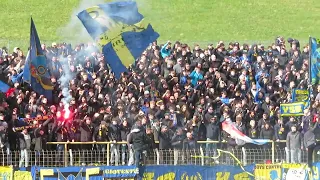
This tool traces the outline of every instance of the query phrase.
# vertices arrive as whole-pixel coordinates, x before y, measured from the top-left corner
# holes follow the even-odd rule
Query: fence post
[[[247,164],[246,150],[245,147],[240,148],[242,149],[243,157],[242,161],[243,163],[242,164],[246,166]]]
[[[64,166],[67,167],[68,167],[68,161],[67,163],[68,159],[68,155],[67,157],[68,151],[68,147],[67,149],[68,146],[66,142],[64,145]]]
[[[272,163],[274,163],[275,159],[275,145],[274,141],[270,141],[272,142]]]
[[[201,165],[204,166],[204,152],[202,146],[200,146],[201,162]]]
[[[110,162],[110,143],[107,143],[107,166],[109,166]]]

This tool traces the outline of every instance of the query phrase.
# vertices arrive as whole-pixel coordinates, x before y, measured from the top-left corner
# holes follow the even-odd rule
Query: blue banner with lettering
[[[249,179],[255,179],[249,173],[253,174],[254,169],[255,165],[246,166],[242,169],[238,166],[193,166],[185,165],[187,166],[167,166],[163,165],[161,166],[145,166],[140,169],[140,177],[143,177],[143,180],[151,180],[174,179],[191,179],[204,180],[210,177],[214,179],[232,179],[236,180]],[[104,178],[133,178],[137,176],[138,170],[135,166],[98,166],[96,167],[68,167],[58,168],[36,167],[32,167],[31,172],[33,179],[46,180],[57,180],[55,179],[64,180],[100,180]]]
[[[135,178],[138,173],[138,169],[134,166],[94,166],[92,167],[67,167],[59,168],[37,167],[32,167],[31,172],[32,176],[34,180],[38,179],[41,180],[58,180],[56,179],[63,180],[100,180],[106,178]]]
[[[244,167],[244,170],[239,166],[228,166],[224,165],[212,166],[201,166],[195,165],[175,166],[171,165],[147,166],[140,168],[140,179],[147,180],[179,179],[184,180],[205,180],[209,179],[222,180],[252,180],[255,178],[250,174],[258,174],[254,173],[256,166],[253,164]],[[90,167],[64,167],[60,168],[52,167],[54,168],[42,167],[32,167],[31,170],[32,180],[38,180],[96,180],[117,178],[128,179],[134,178],[138,173],[138,169],[134,166],[92,166]],[[270,180],[289,179],[291,180],[296,179],[307,180],[305,179],[316,180],[320,180],[320,162],[318,162],[313,164],[312,171],[307,171],[307,164],[281,164],[281,169],[275,176],[274,174],[276,171],[272,169],[266,169],[265,172],[271,173]],[[2,168],[1,173],[9,172],[7,177],[16,177],[12,179],[24,179],[21,177],[30,177],[27,173],[31,171],[16,170],[9,168],[6,169]],[[261,168],[257,170],[261,170]]]

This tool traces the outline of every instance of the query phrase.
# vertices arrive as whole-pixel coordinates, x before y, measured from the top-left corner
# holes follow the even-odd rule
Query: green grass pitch
[[[296,38],[303,42],[307,42],[308,36],[320,37],[320,0],[212,0],[137,0],[140,11],[160,34],[160,42],[180,40],[184,42],[206,44],[210,42],[215,43],[219,40],[246,42],[267,42],[271,43],[277,35]],[[0,0],[0,21],[1,25],[0,32],[0,46],[3,46],[10,42],[11,49],[15,46],[28,47],[30,20],[30,14],[33,17],[40,37],[43,42],[62,41],[69,41],[73,42],[89,40],[89,36],[82,36],[79,39],[76,35],[83,28],[76,18],[73,19],[75,24],[71,28],[66,27],[77,7],[79,7],[80,0]],[[103,0],[83,0],[92,4],[101,2]]]

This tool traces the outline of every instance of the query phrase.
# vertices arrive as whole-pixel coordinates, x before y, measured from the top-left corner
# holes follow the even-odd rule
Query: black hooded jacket
[[[136,151],[141,151],[146,150],[148,146],[148,142],[146,133],[143,127],[137,127],[133,128],[128,136],[130,137],[128,139],[130,144],[133,144],[133,149]]]

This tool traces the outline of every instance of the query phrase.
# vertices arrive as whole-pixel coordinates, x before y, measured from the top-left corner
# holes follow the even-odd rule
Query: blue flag
[[[78,16],[90,35],[97,41],[104,55],[106,61],[109,65],[117,78],[119,78],[122,73],[127,71],[127,67],[135,62],[135,61],[149,45],[152,42],[156,40],[160,35],[154,30],[150,24],[144,22],[144,18],[142,14],[139,13],[136,2],[132,1],[124,1],[120,2],[114,2],[103,4],[89,8],[79,13]]]
[[[47,101],[52,101],[52,92],[53,88],[48,70],[47,62],[41,47],[39,36],[38,36],[36,28],[32,18],[31,19],[30,40],[30,51],[29,55],[30,59],[30,65],[29,70],[31,75],[30,80],[32,89],[38,93],[38,94],[43,95],[49,100]]]
[[[10,87],[9,85],[0,80],[0,92],[7,93],[9,91]]]
[[[30,81],[31,81],[30,66],[31,61],[30,60],[30,52],[29,50],[26,58],[26,60],[25,65],[23,71],[23,81],[27,83],[31,84]]]
[[[320,39],[312,38],[310,36],[309,44],[310,42],[310,49],[309,66],[309,73],[312,85],[317,84],[319,84],[320,72],[319,70],[320,66]]]

